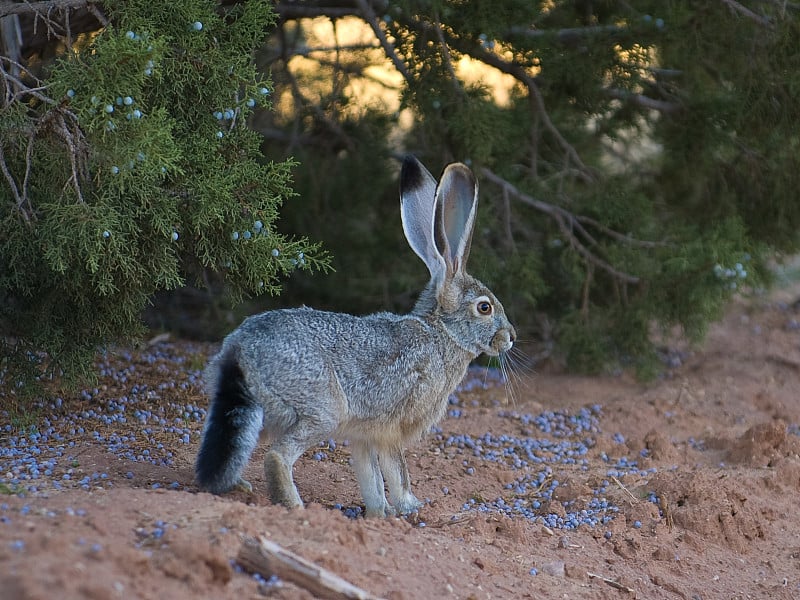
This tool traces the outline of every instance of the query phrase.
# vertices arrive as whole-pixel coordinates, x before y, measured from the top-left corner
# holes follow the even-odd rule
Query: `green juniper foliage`
[[[281,204],[292,197],[291,160],[267,161],[260,152],[260,138],[246,123],[256,108],[270,108],[272,83],[255,69],[253,55],[276,19],[267,0],[244,1],[222,12],[214,1],[194,0],[155,2],[136,0],[107,4],[110,25],[83,38],[45,70],[37,91],[14,90],[7,78],[0,122],[0,146],[6,174],[0,182],[0,353],[2,369],[28,368],[28,375],[61,369],[68,375],[84,375],[98,345],[142,333],[140,314],[156,291],[200,282],[210,274],[221,274],[233,299],[280,291],[279,279],[296,270],[327,269],[327,255],[305,238],[282,235],[275,226]]]

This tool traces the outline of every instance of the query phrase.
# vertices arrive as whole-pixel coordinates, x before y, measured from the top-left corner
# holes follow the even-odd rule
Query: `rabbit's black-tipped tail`
[[[218,494],[227,492],[238,484],[242,473],[258,441],[263,422],[263,411],[247,388],[244,375],[240,366],[231,352],[219,360],[216,383],[195,468],[197,480],[202,489]]]

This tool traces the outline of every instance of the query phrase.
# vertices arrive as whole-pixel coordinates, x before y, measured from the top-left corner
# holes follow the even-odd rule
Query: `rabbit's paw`
[[[376,507],[371,507],[369,506],[365,507],[365,518],[383,518],[396,516],[396,511],[394,507],[385,500],[383,504]]]
[[[240,491],[248,493],[252,493],[253,489],[252,484],[248,481],[242,478],[239,478],[238,482],[233,486],[232,491]]]
[[[404,515],[418,511],[424,504],[423,502],[419,500],[412,494],[408,493],[401,498],[395,503],[394,507],[399,514]]]

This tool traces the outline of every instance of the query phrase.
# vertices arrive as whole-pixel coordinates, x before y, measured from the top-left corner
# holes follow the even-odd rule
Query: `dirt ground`
[[[196,491],[192,470],[207,402],[200,388],[200,371],[212,346],[166,340],[143,349],[111,353],[99,362],[101,385],[78,396],[52,395],[31,415],[0,412],[0,558],[0,599],[82,599],[311,598],[315,595],[290,581],[245,571],[237,557],[246,538],[261,536],[321,566],[375,596],[392,599],[467,598],[635,598],[658,599],[800,598],[800,384],[800,316],[792,292],[764,299],[737,302],[699,350],[670,353],[663,377],[645,386],[627,376],[583,377],[539,373],[518,383],[513,404],[494,373],[475,369],[460,388],[441,427],[407,450],[414,491],[428,503],[412,517],[370,521],[358,516],[360,498],[343,439],[309,451],[295,465],[296,482],[307,509],[289,511],[266,500],[259,448],[246,473],[255,490],[218,497]],[[13,405],[13,394],[6,388],[0,401]]]

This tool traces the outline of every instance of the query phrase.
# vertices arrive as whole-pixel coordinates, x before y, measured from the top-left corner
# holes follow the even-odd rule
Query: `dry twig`
[[[667,500],[666,496],[662,493],[658,495],[659,503],[658,505],[663,515],[667,525],[668,531],[672,532],[674,526],[674,522],[668,499]]]
[[[618,590],[623,591],[630,593],[635,593],[635,590],[615,580],[591,572],[587,572],[587,576],[590,578],[595,578],[600,580],[612,587]]]
[[[632,506],[640,501],[633,493],[628,490],[616,476],[612,476],[612,480],[625,492],[629,495],[631,499],[630,502]]]

